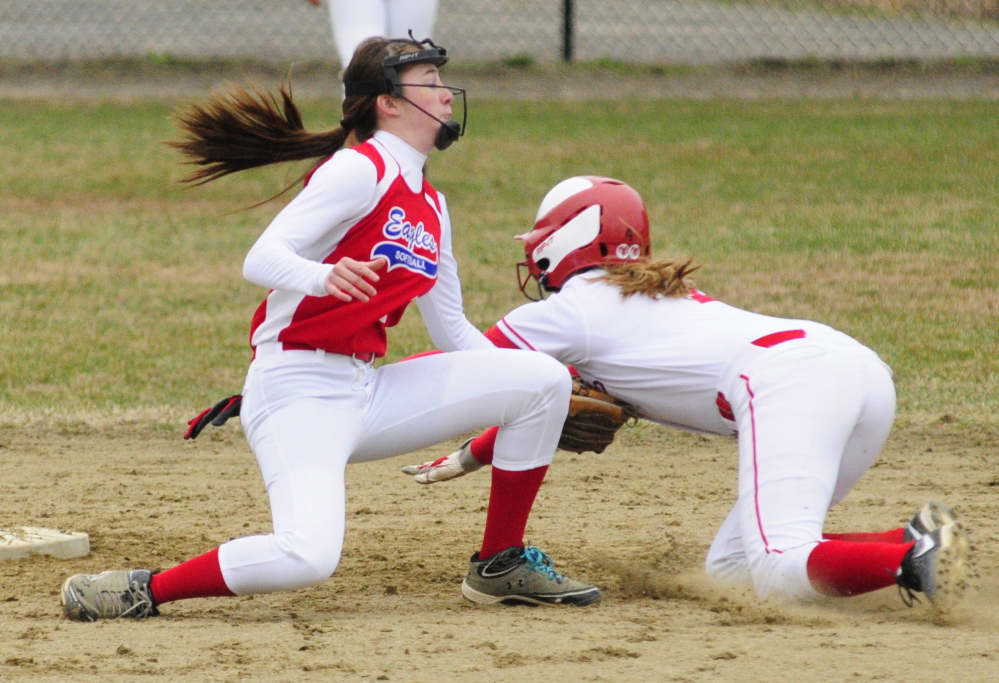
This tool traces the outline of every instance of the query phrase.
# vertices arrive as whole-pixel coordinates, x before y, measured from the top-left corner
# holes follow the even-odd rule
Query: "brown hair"
[[[255,86],[248,89],[235,85],[177,114],[174,120],[184,134],[183,139],[165,143],[179,150],[189,163],[199,167],[181,179],[183,183],[202,184],[235,172],[276,163],[328,157],[342,148],[351,134],[357,142],[367,141],[377,130],[376,104],[378,95],[352,95],[343,100],[341,125],[327,131],[312,133],[304,128],[300,111],[292,98],[290,84],[282,83],[279,89],[280,104],[275,95]],[[413,41],[371,37],[359,45],[342,76],[343,81],[369,81],[383,78],[382,61],[388,57],[419,50],[421,45]]]
[[[687,295],[694,285],[688,276],[702,266],[693,264],[693,258],[681,263],[671,260],[657,260],[645,259],[634,262],[608,264],[601,266],[606,272],[594,280],[606,282],[619,288],[623,297],[640,294],[653,298],[664,297],[679,298]]]

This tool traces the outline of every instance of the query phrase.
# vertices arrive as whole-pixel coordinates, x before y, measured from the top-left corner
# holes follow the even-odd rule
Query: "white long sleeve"
[[[434,345],[439,349],[445,351],[466,350],[495,347],[466,317],[463,310],[462,297],[457,265],[452,251],[451,227],[446,205],[443,196],[438,194],[443,208],[441,229],[440,262],[437,281],[431,290],[417,300],[420,312]]]
[[[244,262],[243,274],[248,281],[267,288],[314,296],[326,296],[324,284],[334,265],[321,263],[354,224],[374,208],[377,179],[376,170],[368,159],[350,149],[338,153],[317,170],[306,187],[278,214],[250,250]]]

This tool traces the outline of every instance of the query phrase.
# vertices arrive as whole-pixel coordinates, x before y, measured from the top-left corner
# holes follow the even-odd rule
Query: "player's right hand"
[[[335,265],[327,277],[325,284],[325,289],[328,294],[346,302],[357,300],[366,302],[378,292],[371,283],[378,282],[380,278],[374,271],[386,266],[386,260],[381,258],[370,261],[357,261],[348,257],[342,257]]]
[[[457,478],[479,469],[485,465],[472,456],[469,448],[470,440],[457,451],[433,461],[428,461],[420,465],[414,465],[403,467],[401,472],[414,476],[415,481],[422,484],[430,484]]]

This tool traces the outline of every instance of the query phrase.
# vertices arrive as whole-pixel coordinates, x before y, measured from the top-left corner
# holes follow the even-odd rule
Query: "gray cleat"
[[[498,604],[568,605],[583,606],[598,602],[602,598],[599,589],[568,578],[554,570],[554,563],[545,553],[533,546],[522,547],[516,546],[507,549],[484,561],[478,560],[478,553],[472,556],[470,569],[462,585],[462,593],[465,598],[479,604]]]
[[[148,570],[109,571],[95,575],[75,575],[66,580],[62,588],[61,600],[66,616],[72,620],[90,622],[102,619],[133,618],[138,619],[158,615],[150,589],[152,573]]]
[[[951,508],[944,504],[933,501],[929,501],[904,528],[904,542],[914,541],[942,526],[956,522],[956,516]]]
[[[904,558],[895,578],[904,601],[910,607],[915,597],[912,592],[919,592],[926,596],[939,612],[949,611],[960,599],[969,586],[974,574],[971,547],[967,535],[962,526],[956,523],[948,523],[922,535],[914,544]]]

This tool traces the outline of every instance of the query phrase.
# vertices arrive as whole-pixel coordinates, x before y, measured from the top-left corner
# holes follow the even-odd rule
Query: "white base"
[[[65,532],[49,529],[30,527],[0,527],[0,560],[23,558],[32,553],[51,555],[63,559],[67,559],[86,556],[90,553],[89,536],[84,532]]]

